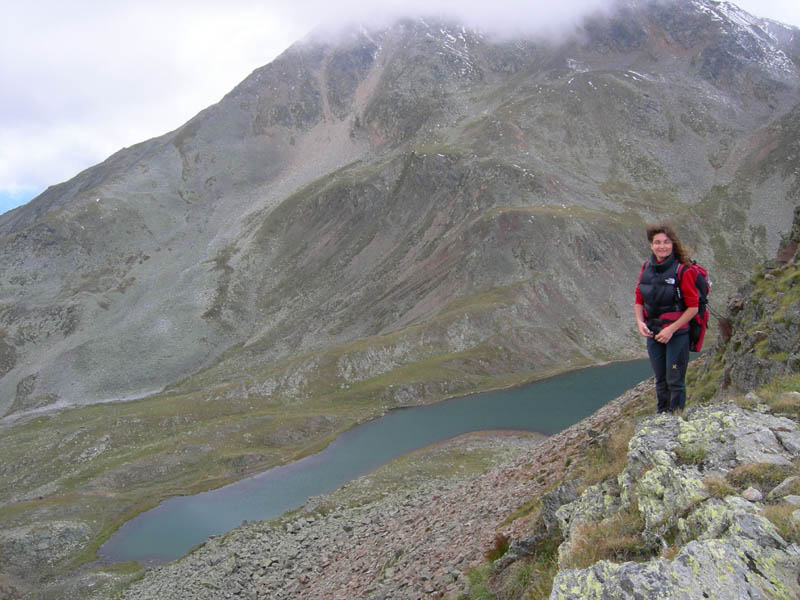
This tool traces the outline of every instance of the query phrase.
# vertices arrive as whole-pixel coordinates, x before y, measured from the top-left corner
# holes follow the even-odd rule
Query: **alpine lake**
[[[297,461],[208,492],[171,498],[126,523],[101,547],[99,554],[105,562],[138,561],[143,564],[160,564],[180,557],[210,537],[224,533],[246,521],[271,519],[302,505],[312,496],[328,493],[346,482],[361,476],[402,455],[465,433],[486,430],[519,430],[550,434],[556,433],[581,420],[652,374],[647,360],[635,360],[582,369],[519,387],[476,394],[428,405],[392,410],[382,417],[353,427],[339,436],[322,451]]]

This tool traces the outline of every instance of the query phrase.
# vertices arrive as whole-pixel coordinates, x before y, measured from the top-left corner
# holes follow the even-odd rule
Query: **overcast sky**
[[[66,180],[120,149],[173,130],[219,99],[255,69],[267,63],[316,26],[371,16],[377,7],[381,14],[394,14],[400,7],[457,12],[469,21],[490,28],[531,25],[558,28],[609,0],[569,0],[559,3],[529,0],[280,0],[262,1],[232,0],[156,1],[35,0],[9,3],[3,8],[0,34],[0,213],[29,200],[49,186]],[[800,26],[800,0],[741,0],[736,4],[753,14]]]

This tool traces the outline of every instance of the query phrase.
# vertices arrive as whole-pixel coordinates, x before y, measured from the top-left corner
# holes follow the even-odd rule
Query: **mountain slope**
[[[421,384],[430,398],[634,354],[640,348],[628,316],[632,275],[645,254],[640,232],[645,220],[674,219],[724,292],[740,281],[741,271],[770,252],[797,199],[798,32],[713,2],[627,3],[614,14],[587,19],[582,30],[558,43],[531,39],[499,40],[454,24],[407,20],[380,31],[353,28],[334,41],[312,36],[253,74],[227,96],[176,131],[125,150],[0,219],[0,412],[7,414],[49,406],[140,396],[180,382],[181,389],[220,393],[244,379],[264,397],[291,398],[337,392],[354,383],[369,382],[389,406],[419,400]],[[414,365],[424,374],[392,389],[381,378]]]
[[[586,419],[543,441],[528,441],[520,455],[503,461],[498,467],[468,476],[463,470],[470,459],[443,455],[477,440],[469,436],[418,452],[407,460],[417,463],[414,473],[426,472],[425,455],[438,469],[430,478],[409,476],[402,464],[388,467],[344,486],[332,495],[312,498],[303,508],[278,520],[246,524],[203,544],[182,559],[152,569],[124,590],[124,598],[146,600],[167,594],[171,598],[215,598],[220,592],[319,599],[335,597],[382,598],[388,597],[581,599],[588,598],[795,598],[798,593],[800,491],[800,379],[798,375],[800,300],[796,292],[798,253],[793,260],[756,274],[740,292],[732,314],[734,335],[693,364],[689,407],[683,415],[654,415],[656,402],[653,380],[642,382]],[[769,327],[771,353],[758,352],[757,378],[731,382],[730,372],[749,374],[753,364],[746,339]],[[800,208],[790,240],[796,252],[800,238]],[[767,324],[773,318],[793,335],[779,335]],[[459,476],[442,477],[441,471],[457,468]],[[502,436],[495,436],[496,449],[507,443]]]

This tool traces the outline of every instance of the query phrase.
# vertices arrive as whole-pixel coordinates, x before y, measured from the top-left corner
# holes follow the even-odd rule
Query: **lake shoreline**
[[[208,537],[228,531],[242,521],[272,519],[303,504],[308,497],[324,493],[403,455],[472,431],[503,429],[548,435],[558,432],[597,409],[649,373],[642,361],[620,361],[612,372],[607,370],[612,364],[565,373],[526,385],[456,397],[443,401],[388,411],[383,417],[360,423],[333,437],[323,450],[280,466],[273,467],[227,485],[198,494],[172,497],[147,512],[127,521],[97,552],[103,564],[149,557],[148,547],[165,550],[164,541],[173,546],[185,538],[191,541],[173,555],[167,555],[167,560],[175,559]],[[599,398],[591,392],[599,386],[605,391]],[[614,387],[620,378],[627,383]],[[562,406],[570,406],[567,412],[558,409]],[[174,528],[172,535],[164,537]]]
[[[515,539],[526,531],[528,516],[523,510],[511,523],[504,524],[510,506],[521,506],[565,474],[578,469],[587,445],[595,441],[599,432],[612,428],[622,415],[647,409],[653,390],[652,380],[646,380],[588,417],[558,433],[541,440],[528,439],[526,448],[499,464],[471,477],[434,480],[416,486],[416,481],[389,491],[386,496],[351,507],[342,506],[343,491],[313,499],[299,510],[270,521],[245,524],[224,535],[213,538],[179,560],[149,570],[122,595],[127,600],[154,600],[165,595],[175,600],[213,598],[214,590],[254,589],[266,597],[286,599],[301,596],[306,600],[354,597],[456,597],[467,588],[466,571],[482,563],[498,531]],[[352,491],[369,485],[370,480],[379,476],[381,470],[344,485]],[[469,445],[468,435],[441,445]],[[405,473],[397,472],[394,477],[401,480]]]

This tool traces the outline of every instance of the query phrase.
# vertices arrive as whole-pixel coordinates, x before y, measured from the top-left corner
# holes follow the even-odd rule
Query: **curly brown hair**
[[[673,243],[673,252],[680,263],[685,264],[690,264],[691,260],[688,251],[681,243],[673,227],[665,223],[648,225],[646,230],[648,242],[652,243],[654,236],[663,232]]]

